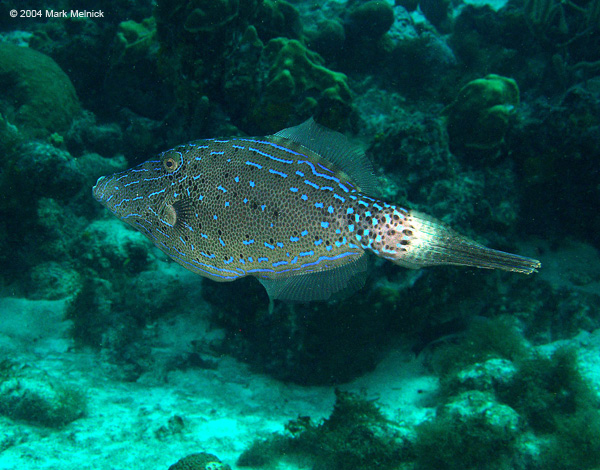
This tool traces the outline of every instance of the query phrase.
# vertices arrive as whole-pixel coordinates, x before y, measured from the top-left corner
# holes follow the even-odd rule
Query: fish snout
[[[128,200],[126,192],[123,189],[123,185],[120,183],[118,175],[103,176],[98,179],[92,190],[93,197],[104,206],[118,217],[122,217],[128,208]]]
[[[102,184],[106,178],[105,176],[101,176],[93,187],[92,190],[92,194],[95,199],[99,202],[103,202],[104,192],[103,190],[105,185]]]

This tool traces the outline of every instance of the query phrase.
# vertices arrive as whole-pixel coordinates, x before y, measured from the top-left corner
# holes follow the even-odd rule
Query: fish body
[[[271,298],[302,301],[324,300],[341,291],[355,291],[364,283],[367,265],[366,253],[370,252],[403,266],[414,268],[431,265],[450,264],[502,269],[530,274],[540,267],[539,261],[490,249],[458,234],[438,220],[371,197],[377,186],[372,169],[364,154],[352,146],[344,136],[318,125],[312,120],[267,137],[244,137],[198,140],[166,151],[136,167],[98,180],[93,189],[94,197],[122,220],[142,232],[159,248],[184,267],[214,281],[231,281],[246,276],[255,276],[262,282]]]

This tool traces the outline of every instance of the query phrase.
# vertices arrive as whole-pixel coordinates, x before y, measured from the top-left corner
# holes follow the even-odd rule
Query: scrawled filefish
[[[362,287],[366,275],[367,251],[409,268],[447,264],[499,269],[529,274],[540,267],[540,261],[491,249],[460,235],[434,218],[373,198],[377,183],[367,158],[342,135],[318,125],[311,119],[301,125],[283,130],[272,136],[198,140],[164,152],[132,169],[99,179],[93,189],[93,196],[122,220],[142,232],[159,248],[184,267],[216,281],[231,281],[246,276],[255,276],[265,287],[271,299],[307,301],[328,299],[335,293],[346,290],[350,292]]]

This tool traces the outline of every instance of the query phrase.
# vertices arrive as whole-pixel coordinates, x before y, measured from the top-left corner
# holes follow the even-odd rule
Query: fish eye
[[[163,160],[163,166],[167,172],[172,172],[176,170],[179,166],[179,160],[173,157],[168,157]]]

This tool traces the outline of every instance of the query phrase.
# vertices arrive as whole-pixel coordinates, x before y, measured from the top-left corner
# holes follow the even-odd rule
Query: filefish
[[[92,195],[120,219],[143,233],[161,250],[185,268],[215,281],[233,281],[245,276],[254,276],[264,285],[270,298],[291,301],[325,300],[353,292],[364,286],[369,252],[404,267],[415,268],[437,265],[455,265],[504,270],[527,274],[535,272],[542,265],[536,260],[488,248],[458,233],[433,217],[377,199],[377,181],[367,157],[343,135],[319,125],[312,119],[267,137],[239,137],[199,140],[166,151],[134,168],[98,179]]]

